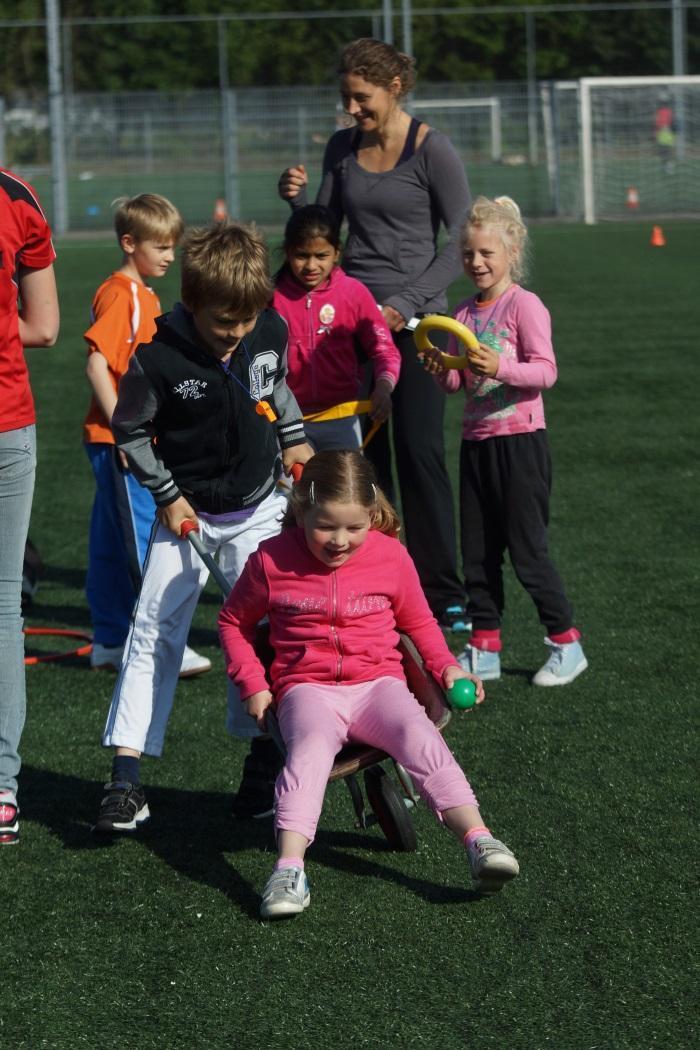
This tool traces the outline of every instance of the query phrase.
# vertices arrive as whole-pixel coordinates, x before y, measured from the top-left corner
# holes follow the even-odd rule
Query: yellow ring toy
[[[434,330],[445,331],[453,335],[466,346],[467,350],[476,350],[479,345],[478,339],[470,329],[453,318],[441,315],[428,315],[420,321],[414,333],[414,340],[420,354],[434,348],[429,339],[429,331]],[[469,365],[468,353],[461,356],[454,356],[440,351],[440,359],[443,366],[450,369],[464,369]]]

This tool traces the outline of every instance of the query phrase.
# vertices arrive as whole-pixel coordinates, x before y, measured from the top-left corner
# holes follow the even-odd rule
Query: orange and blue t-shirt
[[[88,346],[88,353],[98,352],[105,356],[116,392],[122,375],[126,372],[131,357],[139,345],[151,342],[156,330],[156,319],[161,313],[160,301],[152,288],[116,271],[98,288],[92,304],[90,328],[83,334]],[[86,443],[114,443],[114,438],[109,424],[93,396],[83,427],[83,438]]]

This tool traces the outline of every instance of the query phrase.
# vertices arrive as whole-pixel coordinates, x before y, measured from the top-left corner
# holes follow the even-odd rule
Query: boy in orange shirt
[[[93,397],[83,427],[83,437],[97,486],[91,515],[86,592],[93,625],[94,638],[91,662],[93,668],[119,669],[134,602],[140,586],[142,568],[155,515],[155,506],[151,493],[137,482],[115,445],[111,424],[120,377],[126,372],[130,358],[140,344],[151,342],[156,330],[155,319],[162,313],[158,297],[145,281],[165,275],[174,258],[175,248],[185,226],[179,212],[168,199],[152,193],[116,200],[115,229],[123,255],[121,266],[98,288],[92,304],[90,328],[84,333],[88,346],[87,374]],[[189,676],[210,670],[210,661],[187,647],[182,660],[180,676]]]

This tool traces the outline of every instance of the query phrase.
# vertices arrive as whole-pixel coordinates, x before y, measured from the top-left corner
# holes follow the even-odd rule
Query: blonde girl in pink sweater
[[[480,346],[468,354],[469,366],[461,371],[444,369],[438,350],[423,354],[424,365],[450,394],[463,389],[466,395],[460,458],[460,501],[461,535],[468,617],[472,622],[472,638],[459,658],[461,666],[488,680],[500,678],[501,624],[504,608],[503,559],[507,550],[515,573],[532,599],[545,630],[550,656],[532,679],[534,686],[566,686],[588,666],[563,583],[549,554],[547,532],[552,475],[542,395],[557,379],[549,312],[537,296],[521,286],[527,231],[516,203],[506,196],[491,200],[480,196],[475,202],[462,232],[463,267],[478,291],[455,309],[454,318],[475,332]],[[453,335],[447,353],[462,354]]]
[[[262,894],[261,917],[276,918],[297,914],[307,908],[310,898],[303,857],[315,834],[328,778],[336,755],[347,742],[363,742],[386,751],[407,769],[418,790],[437,817],[464,843],[475,887],[488,894],[497,891],[520,870],[514,856],[485,826],[472,789],[441,736],[407,686],[397,646],[400,631],[411,637],[429,671],[446,690],[460,677],[476,682],[478,704],[485,698],[480,679],[461,668],[447,646],[423,594],[413,562],[397,537],[399,519],[375,483],[372,465],[357,451],[320,451],[306,465],[302,479],[293,489],[285,528],[279,536],[264,542],[250,559],[220,614],[219,628],[228,674],[236,682],[248,714],[263,728],[267,709],[274,704],[287,755],[275,791],[275,826],[279,858]],[[266,614],[270,620],[270,639],[275,655],[268,679],[253,646],[256,626]]]

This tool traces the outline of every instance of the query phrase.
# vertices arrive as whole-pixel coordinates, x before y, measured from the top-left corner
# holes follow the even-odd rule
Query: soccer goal
[[[672,77],[638,77],[584,78],[579,81],[579,119],[583,208],[584,221],[590,225],[602,219],[615,219],[631,214],[700,216],[700,76],[676,76]]]
[[[412,111],[424,114],[447,134],[458,149],[473,156],[487,150],[491,161],[500,162],[502,154],[501,100],[493,96],[473,99],[463,99],[445,98],[417,100],[412,99],[408,108]]]

